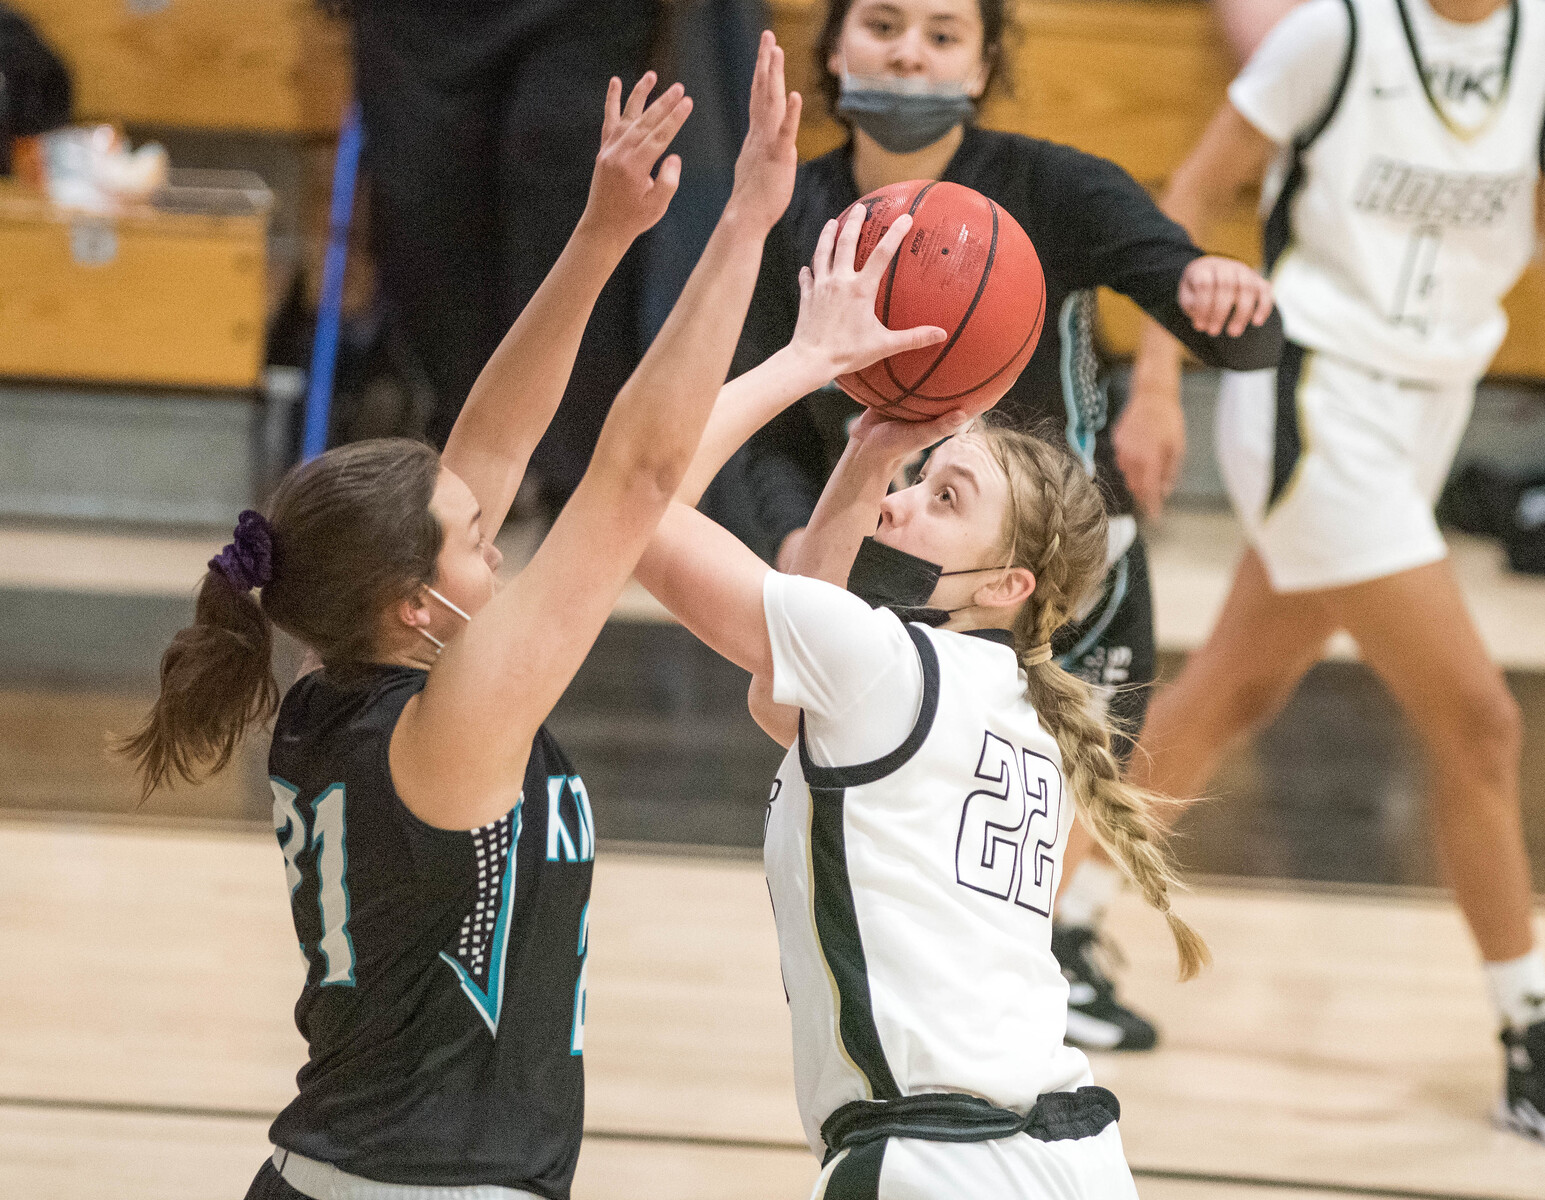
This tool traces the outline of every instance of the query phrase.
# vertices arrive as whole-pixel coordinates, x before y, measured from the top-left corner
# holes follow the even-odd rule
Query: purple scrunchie
[[[208,562],[209,569],[220,571],[239,592],[266,586],[272,580],[272,528],[268,521],[260,512],[248,509],[240,513],[231,543],[227,544],[219,554]]]

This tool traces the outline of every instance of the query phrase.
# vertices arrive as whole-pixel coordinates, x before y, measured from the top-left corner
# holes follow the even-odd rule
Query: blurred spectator
[[[435,397],[425,433],[442,446],[473,382],[501,337],[556,260],[586,202],[607,82],[615,74],[629,87],[643,73],[659,20],[657,0],[357,0],[353,6],[357,89],[366,129],[365,160],[372,186],[372,242],[389,311]],[[638,314],[641,259],[634,248],[597,301],[563,405],[532,461],[549,506],[561,503],[577,484],[612,399],[639,359]]]
[[[4,4],[0,4],[0,175],[11,174],[13,139],[39,134],[68,123],[71,115],[72,96],[71,81],[63,63],[47,46],[25,19]]]

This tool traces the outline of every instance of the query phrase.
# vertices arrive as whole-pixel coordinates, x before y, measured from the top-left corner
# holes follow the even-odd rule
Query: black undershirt
[[[1276,365],[1283,337],[1279,315],[1236,338],[1200,334],[1178,306],[1177,295],[1183,270],[1203,253],[1180,226],[1164,215],[1140,185],[1115,163],[1052,142],[966,126],[961,144],[941,178],[981,191],[1011,213],[1033,241],[1047,281],[1046,321],[1036,353],[998,408],[1032,431],[1058,437],[1068,421],[1061,383],[1059,314],[1068,294],[1101,284],[1130,297],[1208,365],[1243,371]],[[759,529],[744,532],[763,552],[773,553],[788,533],[806,525],[845,443],[847,419],[860,409],[850,399],[829,389],[804,398],[756,434],[728,468]],[[790,207],[767,240],[757,284],[731,374],[741,374],[760,363],[791,340],[798,312],[798,271],[810,261],[824,223],[858,200],[850,144],[800,166]],[[1098,433],[1094,460],[1112,512],[1131,512],[1133,502],[1117,470],[1107,428]]]

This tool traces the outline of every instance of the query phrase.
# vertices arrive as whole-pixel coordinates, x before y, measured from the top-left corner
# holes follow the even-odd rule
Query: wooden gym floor
[[[1545,1150],[1492,1130],[1486,1120],[1500,1072],[1492,1019],[1460,920],[1442,899],[1419,891],[1286,890],[1222,884],[1199,888],[1184,907],[1212,943],[1218,963],[1199,983],[1177,985],[1162,923],[1128,896],[1119,903],[1111,927],[1130,960],[1129,979],[1164,1025],[1165,1043],[1152,1055],[1098,1057],[1096,1075],[1123,1099],[1123,1134],[1144,1200],[1318,1200],[1335,1196],[1545,1198]],[[244,826],[8,820],[0,826],[0,1196],[32,1199],[197,1200],[239,1196],[266,1153],[266,1122],[290,1096],[304,1049],[289,1019],[299,970],[273,837]],[[817,1166],[802,1144],[792,1098],[787,1023],[760,864],[749,857],[610,844],[597,856],[586,1043],[589,1136],[576,1180],[576,1200],[733,1200],[806,1196]]]

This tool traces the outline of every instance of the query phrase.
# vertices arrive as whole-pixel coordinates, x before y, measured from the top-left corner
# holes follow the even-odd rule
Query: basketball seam
[[[903,385],[893,372],[888,358],[881,361],[891,381],[903,391],[885,407],[894,407],[917,395],[917,391],[934,372],[960,337],[969,322],[985,290],[995,259],[998,236],[998,205],[988,198],[989,207],[992,217],[992,232],[987,258],[974,296],[952,335],[940,350],[933,362],[911,386]],[[888,325],[889,315],[890,292],[888,287],[884,320]],[[925,189],[918,196],[915,208],[929,189]],[[897,260],[893,260],[892,271],[899,260],[899,254]]]
[[[892,293],[896,275],[901,259],[901,252],[899,248],[887,270],[885,295],[881,320],[889,328]],[[887,357],[880,364],[895,386],[903,389],[903,396],[886,401],[876,386],[865,381],[867,388],[883,401],[878,407],[882,414],[895,407],[901,398],[905,398],[906,390],[891,368]],[[931,181],[917,194],[908,210],[908,216],[914,216],[929,192],[936,186],[938,181]],[[934,366],[939,362],[936,355]]]
[[[1002,366],[973,387],[962,392],[940,396],[932,396],[914,395],[906,398],[914,398],[934,402],[940,402],[958,399],[963,396],[969,395],[990,383],[1009,369],[1024,350],[1026,345],[1038,336],[1043,327],[1045,311],[1045,295],[1043,290],[1041,297],[1042,307],[1032,330],[1021,344]]]

